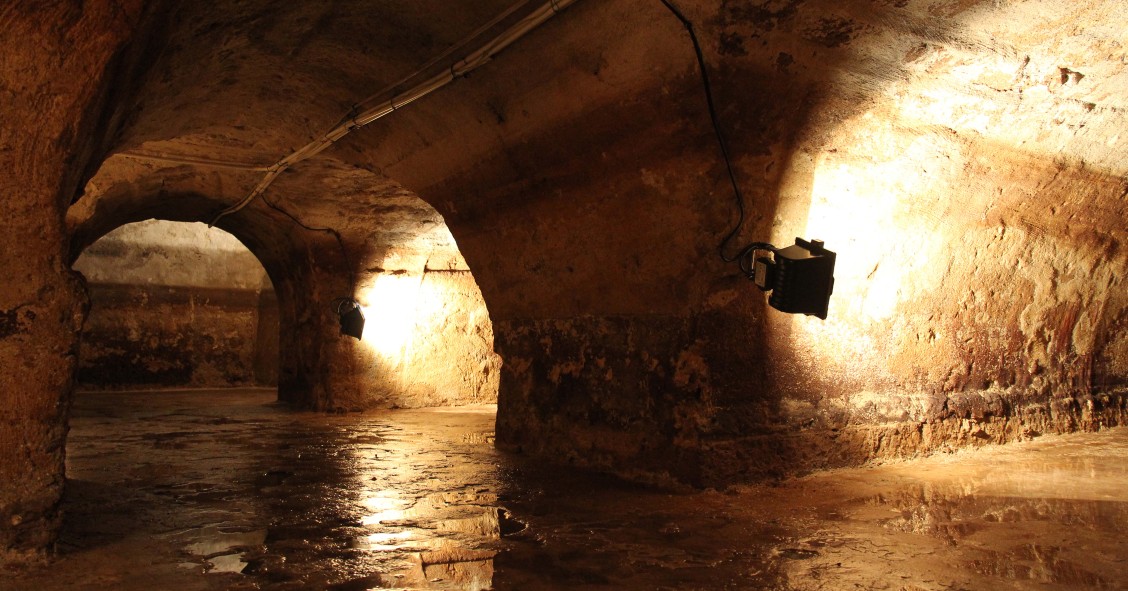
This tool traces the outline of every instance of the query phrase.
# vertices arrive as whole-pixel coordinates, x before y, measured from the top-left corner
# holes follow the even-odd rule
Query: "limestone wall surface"
[[[106,143],[106,129],[112,116],[116,64],[129,61],[121,51],[142,20],[142,2],[128,0],[114,3],[5,3],[0,9],[0,111],[0,275],[0,563],[33,559],[50,546],[61,518],[57,509],[63,490],[64,444],[78,333],[86,309],[80,281],[69,270],[63,213],[81,187],[86,169],[96,167]]]
[[[267,274],[253,254],[228,233],[201,225],[152,220],[122,226],[88,247],[73,265],[86,279],[92,307],[83,328],[77,377],[80,388],[91,389],[252,386],[276,384],[278,356],[277,333],[276,299]]]
[[[0,10],[12,47],[2,54],[5,118],[2,139],[5,241],[0,312],[3,382],[0,483],[0,548],[35,549],[47,544],[61,482],[63,433],[83,298],[69,262],[100,236],[123,224],[151,218],[213,222],[248,246],[271,277],[278,301],[280,398],[303,408],[342,410],[441,402],[453,387],[477,401],[498,385],[500,445],[650,481],[718,485],[1124,423],[1128,378],[1126,212],[1127,14],[1118,0],[684,0],[677,3],[696,30],[744,203],[745,225],[734,243],[821,238],[839,258],[828,320],[781,315],[716,249],[739,218],[703,95],[700,71],[683,25],[657,0],[581,0],[474,72],[286,169],[261,195],[253,192],[276,163],[398,87],[451,69],[459,54],[411,73],[476,29],[496,34],[508,21],[488,25],[510,2],[302,3],[243,2],[151,3],[158,18],[139,18],[140,5],[45,14],[18,2]],[[362,342],[339,337],[329,301],[357,297],[376,331]],[[246,207],[220,220],[215,214],[249,197]],[[119,53],[136,26],[142,35]]]
[[[703,484],[732,482],[1113,424],[1123,420],[1124,356],[1124,159],[1120,156],[1125,82],[1122,13],[1112,0],[1005,2],[959,0],[684,1],[677,3],[696,29],[745,207],[745,227],[729,249],[756,239],[787,246],[795,237],[822,238],[838,255],[837,282],[827,321],[781,315],[716,249],[738,218],[686,29],[659,1],[578,2],[477,72],[350,135],[278,177],[264,197],[219,223],[250,245],[276,280],[283,336],[279,381],[283,399],[308,407],[349,409],[389,405],[388,393],[416,381],[367,344],[338,339],[323,303],[351,291],[376,316],[388,307],[368,300],[373,286],[426,286],[427,269],[470,269],[479,285],[501,356],[498,436],[503,445],[604,469]],[[418,64],[398,50],[366,51],[341,43],[341,15],[299,5],[280,13],[263,1],[236,7],[245,18],[225,22],[223,12],[180,5],[166,47],[133,105],[132,122],[67,219],[77,240],[155,210],[178,219],[205,219],[249,194],[271,163],[321,134]],[[427,24],[423,3],[395,13],[434,34],[417,47],[431,56],[500,6],[475,5],[476,16]],[[373,7],[352,3],[349,20],[394,29]],[[268,75],[289,54],[286,102]],[[486,354],[458,368],[497,367]],[[304,41],[271,32],[301,28]]]
[[[765,306],[763,294],[716,256],[718,243],[738,217],[710,121],[690,40],[680,23],[659,2],[621,1],[576,4],[518,57],[496,61],[496,75],[467,79],[457,95],[443,95],[349,142],[358,164],[370,163],[417,192],[441,211],[484,290],[503,359],[498,426],[499,442],[511,448],[652,478],[711,484],[903,457],[1122,423],[1125,419],[1125,221],[1126,53],[1120,33],[1126,19],[1117,2],[1047,0],[1017,3],[933,1],[680,2],[701,41],[721,123],[745,199],[746,225],[736,244],[760,239],[787,246],[796,237],[821,238],[839,257],[828,320],[783,315]]]
[[[283,399],[312,408],[355,409],[392,404],[389,394],[417,380],[432,323],[378,318],[389,309],[372,290],[424,294],[429,270],[471,269],[496,334],[500,364],[498,438],[507,447],[649,479],[718,484],[1111,425],[1123,421],[1127,363],[1124,358],[1124,161],[1118,148],[1125,127],[1123,17],[1115,1],[850,0],[677,2],[700,40],[718,115],[744,199],[745,225],[727,251],[754,239],[787,246],[795,237],[822,238],[838,255],[837,282],[827,321],[782,315],[716,250],[737,219],[737,209],[707,110],[698,63],[683,24],[658,1],[578,2],[477,72],[350,135],[278,177],[264,197],[219,223],[249,244],[276,280],[283,336],[279,382]],[[134,120],[67,219],[77,238],[154,210],[179,219],[207,219],[223,205],[239,202],[263,177],[262,169],[345,118],[361,99],[368,107],[417,63],[397,51],[362,51],[341,43],[339,14],[297,5],[280,14],[263,1],[238,6],[245,18],[226,22],[219,12],[181,5],[164,54],[136,100]],[[339,339],[322,303],[349,292],[362,301],[385,342],[409,324],[412,345],[382,343],[401,358],[389,361],[371,344]],[[422,3],[399,15],[449,41],[474,28],[473,18],[424,24]],[[464,373],[498,366],[482,346],[446,365]],[[289,54],[291,103],[271,91],[283,46]],[[374,8],[353,3],[350,20],[390,29]],[[268,32],[302,27],[304,42]],[[479,377],[439,382],[478,388]],[[339,70],[321,69],[328,51]],[[207,157],[223,166],[192,164]]]

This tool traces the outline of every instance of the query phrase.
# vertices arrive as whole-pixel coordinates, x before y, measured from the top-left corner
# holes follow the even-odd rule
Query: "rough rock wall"
[[[0,122],[0,258],[0,406],[0,563],[25,559],[42,551],[51,542],[59,517],[57,509],[63,486],[63,444],[79,328],[82,322],[85,298],[79,280],[70,273],[63,219],[65,208],[79,188],[90,155],[100,147],[99,129],[105,124],[103,106],[111,87],[112,60],[139,21],[141,1],[111,3],[58,3],[6,2],[0,9],[0,103],[4,121]]]
[[[652,478],[712,484],[1117,424],[1125,420],[1124,297],[1127,167],[1118,149],[1125,130],[1125,17],[1115,1],[963,2],[928,0],[889,2],[681,2],[703,41],[719,112],[750,213],[743,239],[789,244],[795,236],[823,238],[840,257],[828,321],[785,316],[767,308],[762,294],[714,255],[718,242],[734,221],[731,195],[711,130],[689,41],[678,22],[656,1],[579,3],[489,70],[389,122],[369,137],[349,138],[356,163],[374,166],[418,192],[442,212],[477,276],[494,319],[502,366],[498,440],[509,447]]]
[[[413,255],[424,263],[395,267],[388,258],[445,218],[488,303],[503,358],[498,433],[503,445],[650,478],[719,483],[1122,422],[1126,379],[1124,271],[1125,163],[1118,150],[1125,127],[1125,13],[1114,0],[1004,2],[967,0],[685,0],[679,3],[697,26],[749,215],[742,240],[822,237],[839,255],[838,283],[827,322],[783,316],[714,252],[736,218],[686,33],[661,3],[651,0],[579,2],[481,70],[365,129],[282,175],[267,196],[220,223],[254,250],[275,281],[282,335],[280,397],[322,410],[388,404],[386,392],[368,386],[396,363],[377,364],[367,345],[339,337],[327,302],[351,292],[370,308],[395,311],[364,292],[383,283],[427,286],[429,269],[463,269],[427,263],[427,237]],[[411,69],[409,40],[396,37],[394,54],[347,43],[341,25],[384,43],[371,29],[391,26],[379,6],[357,2],[355,10],[312,18],[303,4],[283,13],[264,1],[244,4],[241,15],[189,4],[142,96],[134,103],[120,149],[180,154],[180,161],[124,154],[108,159],[73,210],[76,242],[147,216],[200,221],[249,194],[269,163],[338,122],[359,99]],[[416,43],[424,56],[477,25],[452,17]],[[437,3],[407,7],[423,28]],[[191,162],[208,157],[237,161],[216,167]],[[489,15],[498,4],[460,4]],[[302,229],[279,205],[312,227]]]
[[[1127,185],[1120,138],[1128,127],[1123,96],[1128,78],[1120,32],[1125,21],[1113,2],[1042,2],[1016,4],[919,2],[883,19],[846,6],[836,17],[849,25],[844,58],[831,79],[842,88],[812,111],[819,125],[800,137],[781,181],[774,240],[804,233],[821,236],[850,255],[839,268],[834,322],[821,326],[804,318],[770,322],[771,350],[805,351],[786,364],[777,358],[785,424],[802,426],[796,445],[805,465],[838,465],[854,458],[901,456],[1124,423],[1126,410],[1124,382],[1128,367],[1119,326],[1127,312],[1122,283],[1128,263],[1124,249]]]
[[[277,184],[282,196],[308,190],[324,196],[314,207],[303,208],[272,195],[272,204],[298,213],[304,227],[260,201],[240,214],[224,219],[219,225],[242,240],[255,255],[244,254],[252,267],[257,256],[273,281],[278,302],[277,310],[259,306],[258,318],[277,314],[278,342],[248,341],[228,342],[231,352],[216,351],[216,345],[235,329],[218,326],[199,342],[176,337],[187,329],[179,319],[159,318],[169,339],[131,338],[127,323],[109,322],[108,354],[117,356],[122,332],[155,361],[153,380],[191,379],[189,367],[175,360],[181,347],[203,349],[197,358],[223,380],[233,374],[225,368],[248,366],[248,371],[262,371],[262,357],[272,347],[280,360],[276,377],[281,399],[302,407],[331,410],[496,402],[498,370],[490,319],[477,286],[440,215],[409,192],[385,197],[372,189],[388,182],[361,169],[337,167],[335,178],[315,177],[295,187],[289,178]],[[150,168],[119,160],[101,170],[87,187],[87,194],[70,210],[68,220],[79,244],[90,241],[118,223],[155,214],[182,219],[210,219],[218,209],[214,203],[237,200],[246,185],[217,181],[213,173],[186,173],[182,167]],[[233,281],[234,275],[226,266],[167,262],[134,278],[133,283],[160,282],[207,286]],[[118,249],[106,247],[113,264],[103,261],[104,272],[92,278],[115,281],[143,259],[174,253],[200,241],[199,237],[179,239],[180,247],[157,239],[138,251],[139,261],[120,260]],[[339,335],[333,299],[354,296],[366,307],[367,327],[363,342]],[[232,286],[247,290],[258,281],[256,276]],[[233,358],[234,349],[256,347],[255,362],[248,351]],[[233,194],[216,193],[215,186],[229,186]],[[312,228],[335,228],[342,240],[338,243],[333,233]],[[339,203],[335,191],[347,191],[348,200]],[[249,310],[250,302],[230,302],[239,309]],[[168,277],[171,268],[186,270]],[[181,258],[198,256],[190,249]],[[213,198],[194,197],[209,191]],[[97,243],[86,250],[98,254]]]
[[[276,183],[272,189],[288,196],[312,191],[323,196],[312,204],[291,196],[283,205],[301,214],[302,223],[312,227],[336,229],[348,254],[344,256],[336,244],[328,243],[310,264],[320,276],[296,283],[305,291],[302,302],[318,312],[317,323],[290,345],[325,356],[311,371],[325,387],[316,395],[299,395],[293,402],[320,409],[353,410],[376,408],[472,404],[496,401],[500,360],[495,353],[491,319],[477,284],[442,216],[430,205],[382,175],[335,160],[319,160],[312,166]],[[362,341],[339,335],[329,302],[342,295],[357,298],[367,319]],[[330,260],[352,267],[324,267]]]
[[[271,279],[277,301],[279,345],[277,381],[281,400],[313,408],[327,408],[327,354],[337,354],[340,347],[331,347],[337,340],[328,302],[348,291],[348,270],[342,265],[335,240],[321,232],[305,231],[279,214],[248,209],[238,216],[227,217],[216,226],[235,237],[256,257]],[[256,175],[243,173],[226,178],[211,170],[199,172],[180,165],[156,164],[112,156],[86,186],[84,194],[68,209],[66,221],[71,238],[70,258],[74,261],[89,246],[121,225],[154,218],[182,222],[212,221],[220,209],[244,195],[257,182]]]
[[[423,269],[415,272],[381,273],[361,281],[358,298],[367,316],[363,341],[347,340],[354,361],[345,376],[357,384],[337,393],[332,400],[335,407],[349,409],[388,407],[412,408],[487,403],[496,402],[501,362],[493,348],[493,330],[479,290],[470,271],[463,269]]]
[[[253,366],[254,384],[269,386],[278,386],[278,367],[280,355],[279,310],[277,297],[272,290],[265,290],[259,291],[259,300],[256,307],[257,324],[255,328],[255,338]]]
[[[73,266],[86,277],[92,305],[82,333],[77,378],[81,387],[91,389],[186,387],[222,387],[276,383],[278,355],[277,338],[277,304],[269,279],[254,255],[229,234],[202,224],[186,224],[151,220],[120,227],[86,249]]]
[[[162,286],[92,285],[90,289],[91,312],[83,328],[77,375],[78,386],[84,389],[104,389],[200,387],[213,388],[257,385],[255,361],[260,361],[257,345],[260,296],[258,292]],[[260,371],[268,377],[271,373],[270,368],[262,364]]]

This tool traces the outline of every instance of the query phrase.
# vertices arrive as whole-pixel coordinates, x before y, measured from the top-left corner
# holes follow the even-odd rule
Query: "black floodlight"
[[[339,298],[335,300],[336,304],[336,312],[339,316],[340,330],[340,334],[354,337],[359,340],[362,338],[365,319],[359,303],[355,299],[349,298]]]
[[[745,222],[745,203],[718,117],[704,55],[692,23],[671,0],[661,0],[662,4],[681,22],[688,34],[697,58],[699,72],[712,125],[733,191],[738,218],[736,225],[723,238],[718,247],[720,258],[727,263],[737,262],[743,275],[754,281],[761,290],[770,291],[769,304],[778,310],[788,313],[798,313],[815,316],[825,320],[834,281],[835,253],[825,249],[822,240],[807,241],[797,238],[795,245],[779,249],[768,243],[754,242],[745,246],[735,257],[727,255],[729,243],[740,234]],[[758,252],[771,252],[774,257],[756,257]]]
[[[751,278],[761,290],[771,292],[768,302],[774,308],[783,312],[811,315],[825,320],[834,282],[833,274],[836,256],[834,252],[826,250],[821,240],[807,241],[796,237],[794,245],[780,249],[764,249],[773,253],[773,257],[759,257],[755,259]]]

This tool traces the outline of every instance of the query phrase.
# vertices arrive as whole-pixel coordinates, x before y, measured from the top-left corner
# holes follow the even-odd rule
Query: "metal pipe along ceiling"
[[[249,195],[236,204],[221,211],[208,225],[214,225],[225,216],[238,212],[263,193],[284,170],[321,152],[353,131],[369,124],[437,90],[489,62],[492,58],[531,31],[578,0],[551,0],[508,28],[499,35],[454,64],[449,68],[425,81],[345,120],[320,138],[300,148],[271,166],[265,176]],[[504,12],[502,17],[510,13],[525,1]]]

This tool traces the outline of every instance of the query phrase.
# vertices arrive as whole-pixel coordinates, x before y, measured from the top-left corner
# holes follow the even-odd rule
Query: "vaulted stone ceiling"
[[[270,166],[303,145],[317,139],[350,114],[372,102],[392,96],[385,89],[409,87],[436,69],[419,70],[420,65],[466,43],[466,48],[435,64],[445,68],[529,9],[512,10],[513,16],[493,27],[484,27],[509,9],[508,2],[419,2],[407,3],[341,2],[323,5],[233,1],[168,5],[151,2],[144,31],[124,61],[138,69],[120,72],[121,100],[113,117],[120,125],[109,154],[69,217],[71,226],[80,232],[77,250],[127,217],[150,216],[211,220],[217,211],[249,194]],[[351,226],[388,235],[391,241],[379,247],[386,250],[403,233],[417,238],[442,222],[435,213],[394,182],[375,172],[340,164],[332,154],[296,166],[270,191],[282,204],[298,210],[304,223],[347,231]],[[156,194],[206,198],[207,203],[173,199],[162,200],[156,212],[146,205]],[[434,243],[450,257],[454,247],[441,236],[429,241],[424,235],[422,243]],[[414,74],[399,87],[390,86]]]
[[[721,483],[1122,423],[1128,411],[1127,180],[1128,14],[1118,0],[686,0],[677,3],[696,27],[748,216],[736,243],[762,239],[784,246],[797,236],[823,238],[839,258],[828,320],[780,315],[736,268],[716,257],[718,244],[737,218],[688,35],[660,0],[580,0],[470,75],[354,133],[286,172],[247,208],[217,221],[259,256],[279,292],[283,347],[281,397],[315,408],[363,408],[375,403],[358,345],[339,339],[325,303],[351,289],[360,294],[383,274],[430,269],[472,269],[491,317],[501,358],[498,440],[511,448],[651,479]],[[2,273],[27,279],[0,292],[11,383],[47,383],[26,396],[41,423],[19,417],[47,463],[58,460],[64,413],[52,404],[65,392],[82,301],[64,260],[119,224],[150,217],[205,221],[248,196],[272,164],[322,135],[362,104],[507,9],[510,2],[340,2],[331,4],[219,1],[210,3],[132,2],[0,7],[0,22],[9,24],[2,91],[11,101],[0,154],[14,180],[3,179],[9,248]],[[522,3],[498,28],[545,3]],[[63,232],[61,201],[72,202]],[[425,77],[451,65],[440,59]]]
[[[1125,322],[1120,290],[1126,162],[1120,152],[1128,74],[1116,2],[901,0],[687,1],[679,3],[699,35],[748,211],[742,240],[820,236],[840,252],[837,287],[827,324],[763,311],[762,296],[714,255],[719,240],[735,221],[733,201],[710,124],[692,47],[680,22],[658,1],[578,2],[468,76],[349,135],[316,157],[289,168],[260,199],[218,223],[244,239],[274,275],[287,275],[298,260],[333,288],[294,288],[296,301],[319,301],[344,288],[346,275],[407,267],[472,268],[499,330],[499,350],[508,361],[499,431],[595,422],[677,424],[678,437],[758,431],[764,424],[915,421],[957,412],[965,392],[1004,392],[1003,401],[1062,392],[1087,379],[1118,385],[1128,373],[1117,328]],[[134,91],[116,107],[119,125],[110,155],[68,216],[79,246],[126,218],[155,216],[204,220],[248,195],[264,175],[263,168],[316,139],[344,119],[454,62],[541,3],[521,3],[496,25],[393,90],[387,88],[508,9],[508,2],[339,3],[330,8],[231,1],[206,6],[153,4],[134,60],[147,66],[123,78]],[[338,230],[353,260],[341,262],[329,233],[301,232],[271,202],[312,226]],[[1019,413],[1016,402],[983,402],[975,395],[967,413],[982,405]],[[636,389],[664,400],[655,406],[626,401]],[[689,406],[661,392],[689,390],[702,400]],[[574,408],[562,392],[570,375],[581,392]],[[650,435],[638,434],[626,448],[648,448]],[[458,244],[432,231],[445,221]],[[510,419],[505,392],[521,401]]]
[[[258,253],[297,318],[310,318],[308,343],[318,342],[316,304],[349,287],[347,277],[429,266],[473,269],[496,324],[514,397],[541,397],[538,419],[524,415],[515,425],[599,421],[586,405],[604,406],[614,391],[700,391],[701,405],[688,410],[678,401],[605,408],[596,415],[730,434],[779,421],[917,420],[950,411],[952,393],[998,391],[1021,398],[1066,391],[1079,381],[1124,382],[1121,289],[1125,162],[1120,147],[1128,82],[1117,2],[981,2],[948,0],[682,2],[702,40],[724,134],[728,136],[749,216],[740,240],[820,235],[841,254],[830,321],[815,324],[766,312],[757,291],[712,254],[735,217],[687,33],[660,1],[578,2],[477,71],[361,130],[283,173],[260,200],[218,222]],[[252,192],[267,167],[388,94],[379,94],[509,8],[508,2],[337,3],[325,6],[229,1],[206,5],[151,2],[119,64],[105,117],[107,156],[69,213],[73,253],[119,223],[151,216],[205,221]],[[424,69],[421,78],[440,71],[541,3],[521,3],[481,36]],[[563,375],[579,380],[585,402],[571,411],[560,407]],[[287,214],[339,233],[348,256],[341,256],[333,233],[297,229]],[[561,351],[547,343],[576,336],[574,359],[546,361]],[[720,424],[719,408],[740,408],[734,425]],[[438,229],[445,220],[457,244]],[[651,446],[642,435],[627,446]]]

